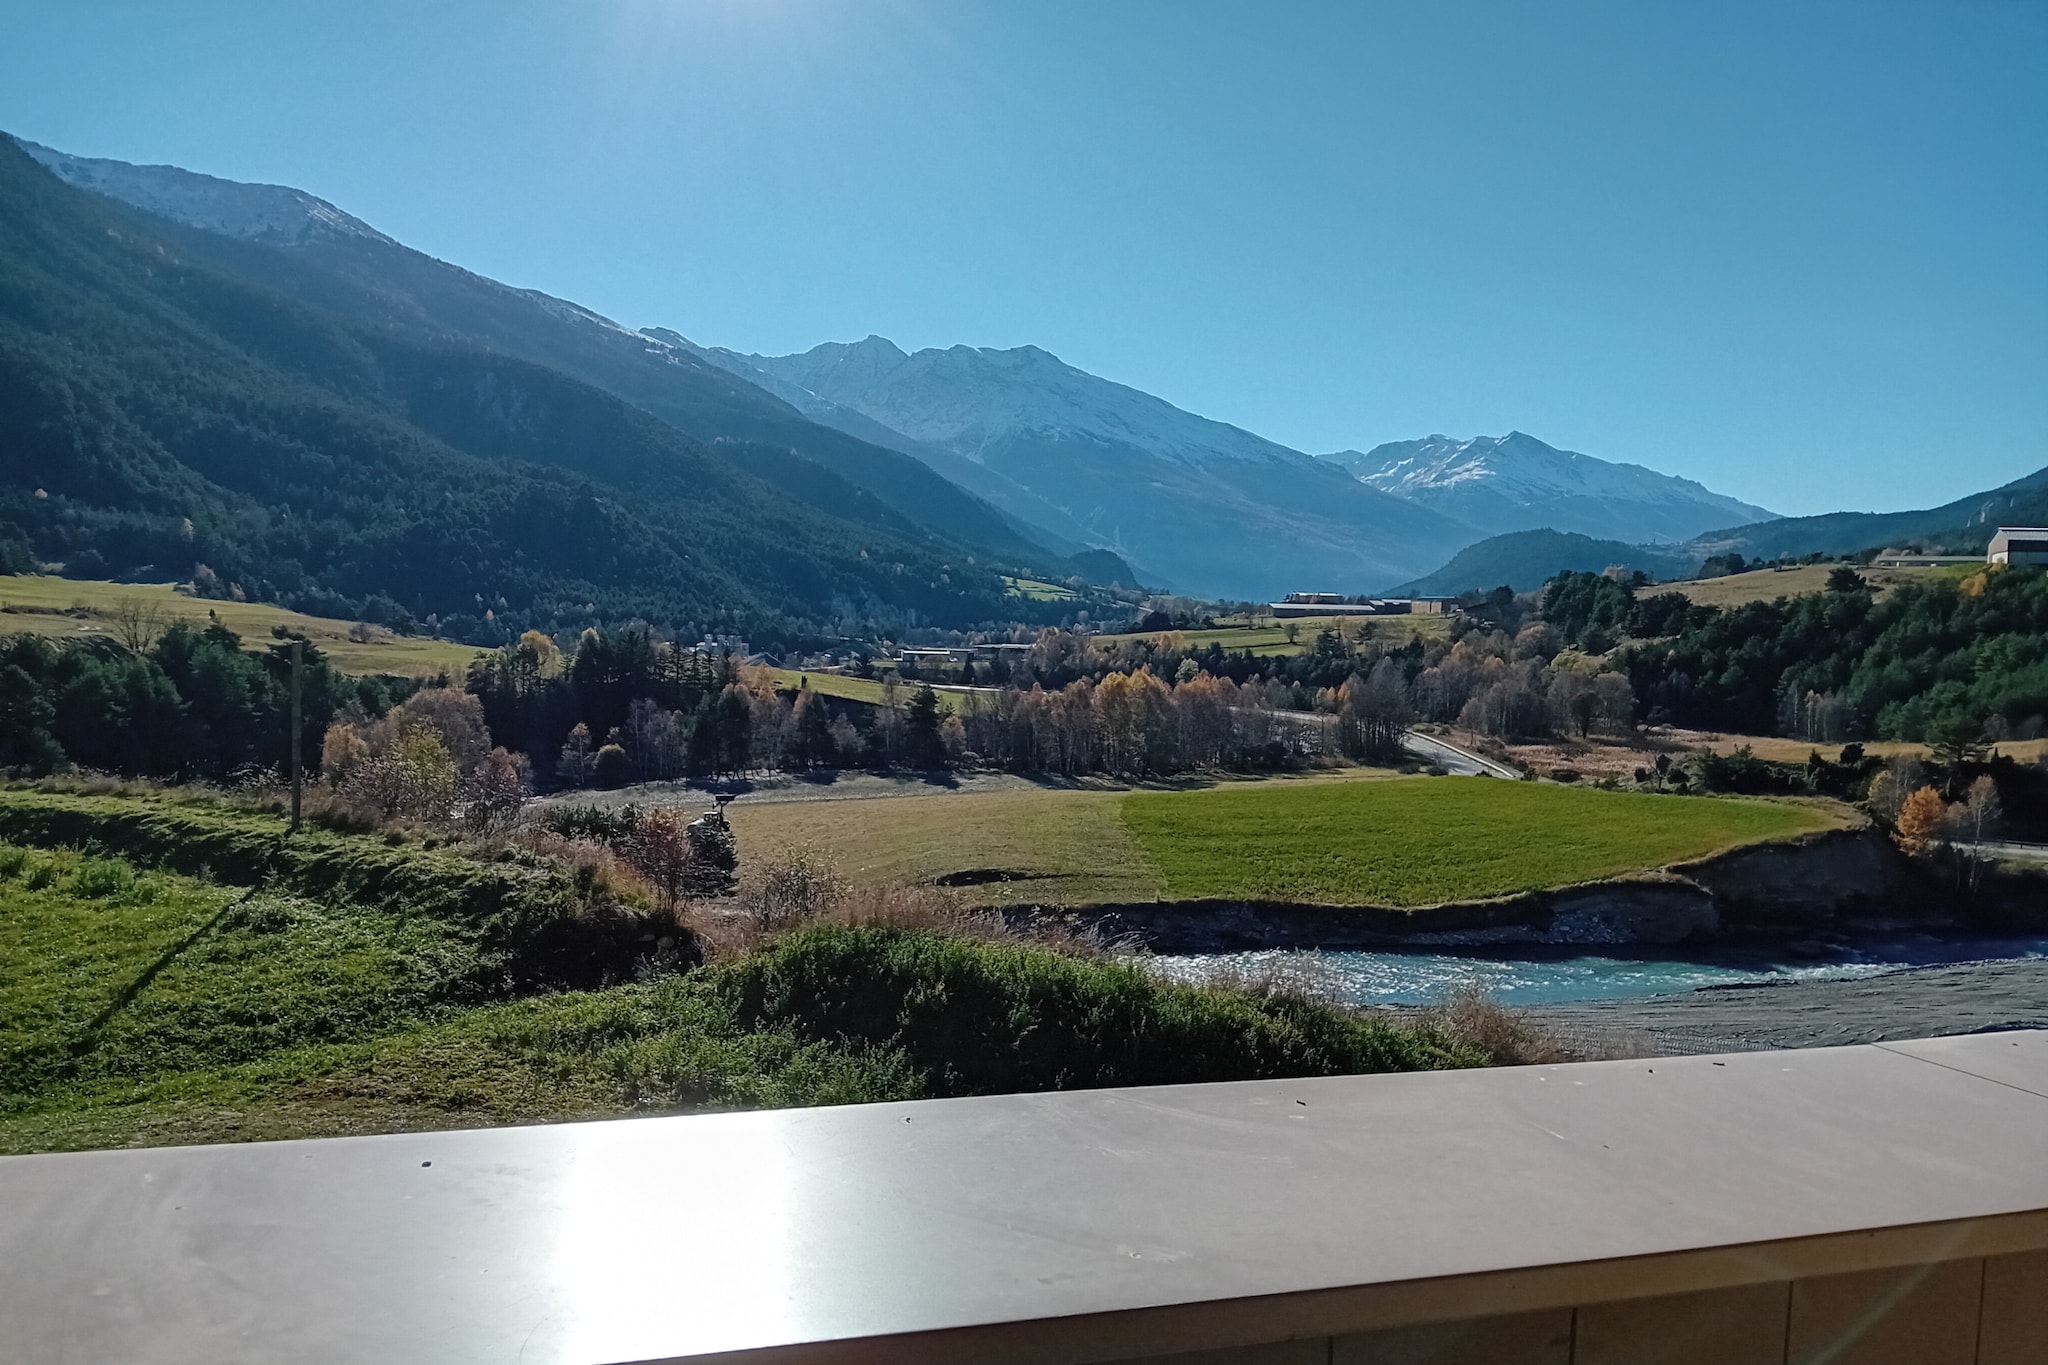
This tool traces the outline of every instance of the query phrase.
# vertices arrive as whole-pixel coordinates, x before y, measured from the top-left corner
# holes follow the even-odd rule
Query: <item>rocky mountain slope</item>
[[[1773,518],[1771,511],[1713,492],[1695,481],[1662,474],[1639,465],[1612,462],[1555,447],[1517,430],[1502,437],[1453,438],[1440,435],[1383,444],[1368,452],[1346,451],[1326,456],[1374,488],[1462,520],[1488,535],[1543,528],[1638,544],[1683,541],[1710,530]]]
[[[284,248],[195,229],[64,184],[0,136],[0,452],[0,524],[81,576],[192,580],[207,589],[334,615],[375,610],[438,618],[455,638],[492,643],[532,624],[555,630],[640,618],[681,631],[739,628],[773,636],[853,629],[859,622],[972,624],[1028,614],[992,566],[789,446],[694,440],[642,408],[568,374],[458,337],[358,321],[355,306],[324,310],[260,283],[267,273],[294,274]]]
[[[881,337],[784,356],[701,352],[715,364],[809,396],[807,412],[830,421],[827,404],[898,433],[914,452],[934,450],[976,469],[933,463],[1044,534],[1113,549],[1183,593],[1260,599],[1292,589],[1373,590],[1423,571],[1478,534],[1456,519],[1372,489],[1332,464],[1072,367],[1036,346],[997,350],[960,346],[907,353]]]
[[[1069,568],[1059,555],[988,504],[904,454],[807,418],[789,404],[685,348],[637,333],[571,301],[504,285],[408,248],[322,200],[290,187],[244,184],[179,169],[71,156],[30,142],[22,148],[62,180],[205,233],[182,244],[187,257],[345,321],[423,343],[477,346],[544,366],[603,389],[733,458],[748,460],[759,475],[776,478],[792,453],[827,469],[939,538],[1008,563],[1062,576]]]

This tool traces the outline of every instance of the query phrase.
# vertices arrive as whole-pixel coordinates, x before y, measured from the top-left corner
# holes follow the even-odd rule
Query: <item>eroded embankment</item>
[[[1707,942],[1731,934],[1802,933],[1867,917],[1940,924],[1947,912],[1915,909],[1911,870],[1880,832],[1866,824],[1737,848],[1651,873],[1482,900],[1409,908],[1219,899],[1101,905],[1060,912],[1026,910],[1010,912],[1014,918],[1053,914],[1110,936],[1136,938],[1157,952],[1183,953],[1319,948],[1341,950],[1430,942],[1649,943]]]

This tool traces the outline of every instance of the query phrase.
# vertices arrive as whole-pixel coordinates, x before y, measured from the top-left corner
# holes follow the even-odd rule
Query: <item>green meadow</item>
[[[1411,907],[1583,883],[1696,858],[1739,844],[1828,828],[1830,817],[1816,808],[1771,802],[1619,792],[1478,778],[1434,778],[1380,783],[1304,784],[1267,790],[1223,789],[1202,792],[1134,793],[1123,800],[1120,815],[1149,862],[1158,869],[1168,899],[1221,898]]]
[[[1406,1023],[1345,1013],[1303,999],[1164,984],[1131,964],[926,922],[861,923],[820,902],[814,919],[702,963],[646,956],[656,931],[691,937],[627,893],[597,894],[568,867],[516,848],[397,832],[353,834],[309,828],[294,835],[269,811],[143,794],[85,795],[13,788],[0,797],[0,1152],[283,1138],[740,1107],[778,1106],[1477,1065],[1485,1051]]]

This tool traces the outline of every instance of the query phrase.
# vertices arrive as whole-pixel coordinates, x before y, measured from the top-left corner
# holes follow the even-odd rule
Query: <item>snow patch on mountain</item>
[[[1088,438],[1194,464],[1219,458],[1243,460],[1302,460],[1302,454],[1226,423],[1198,416],[1151,395],[1080,370],[1035,345],[1001,350],[960,346],[907,353],[888,340],[873,335],[856,343],[828,343],[796,355],[740,357],[764,374],[851,408],[913,439],[934,443],[977,459],[989,444],[1038,434]]]
[[[393,240],[322,199],[290,187],[232,181],[164,165],[136,165],[124,162],[75,156],[19,138],[16,143],[35,160],[72,186],[93,191],[186,225],[242,239],[273,242],[296,242],[315,237],[358,237],[389,243]]]
[[[1368,452],[1342,451],[1325,457],[1348,468],[1360,481],[1395,496],[1442,511],[1495,533],[1544,527],[1641,543],[1684,540],[1708,530],[1771,519],[1778,514],[1712,491],[1696,481],[1557,448],[1517,430],[1502,437],[1454,438],[1442,435],[1383,444]]]

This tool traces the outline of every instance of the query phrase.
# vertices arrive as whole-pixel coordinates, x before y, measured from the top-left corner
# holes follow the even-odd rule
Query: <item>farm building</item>
[[[1030,652],[1032,645],[1017,643],[995,643],[939,648],[903,648],[898,658],[917,667],[958,665],[974,660],[992,661],[999,658],[1018,661]]]
[[[1279,619],[1315,616],[1381,616],[1411,614],[1441,614],[1447,599],[1437,598],[1396,599],[1392,598],[1347,598],[1339,593],[1289,593],[1281,601],[1269,604],[1268,613]]]
[[[2001,527],[1990,540],[1986,558],[1988,563],[2014,565],[2035,565],[2048,564],[2048,528]]]

